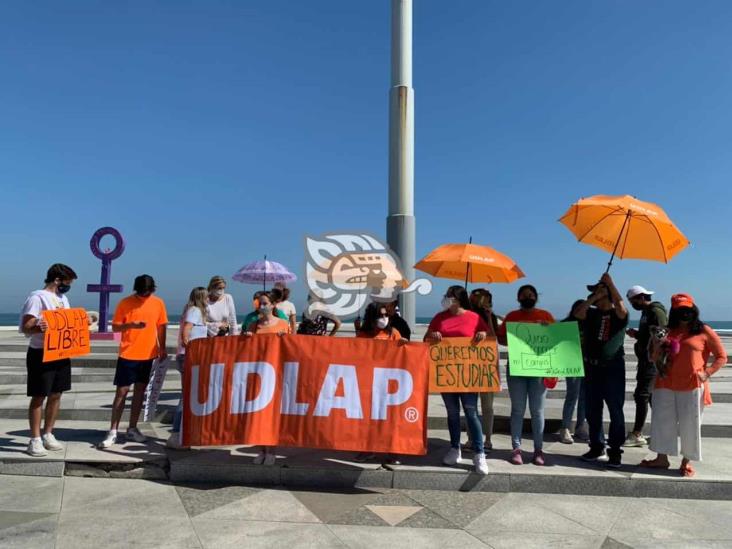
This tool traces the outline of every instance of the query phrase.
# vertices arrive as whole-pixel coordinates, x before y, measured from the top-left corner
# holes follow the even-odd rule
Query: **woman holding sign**
[[[206,321],[207,309],[207,299],[210,290],[203,287],[196,287],[190,292],[188,302],[184,308],[180,323],[176,361],[177,369],[181,374],[182,380],[186,349],[192,340],[206,338],[210,332],[209,325]],[[169,437],[166,442],[166,446],[177,449],[181,448],[180,442],[181,438],[180,432],[183,412],[183,400],[182,395],[174,414],[173,426]]]
[[[258,309],[259,319],[249,324],[244,331],[243,335],[250,338],[256,334],[276,334],[282,336],[290,333],[290,326],[289,322],[275,315],[275,304],[271,292],[264,291],[260,293],[258,300]],[[276,458],[273,447],[266,446],[262,446],[253,461],[254,464],[261,465],[274,465]]]
[[[56,440],[52,432],[58,413],[62,393],[71,389],[71,367],[69,358],[44,363],[44,333],[49,326],[43,316],[43,311],[70,308],[66,295],[77,275],[71,268],[62,264],[54,264],[48,269],[44,288],[31,293],[24,304],[21,316],[19,331],[30,338],[26,359],[27,371],[27,396],[31,397],[29,408],[29,418],[31,437],[27,450],[28,455],[39,457],[47,455],[47,450],[54,451],[63,450],[63,446]],[[41,435],[41,421],[44,399],[46,402],[43,435]]]
[[[489,328],[489,333],[493,338],[496,335],[499,324],[499,319],[493,312],[493,306],[492,295],[490,291],[484,288],[475,288],[470,295],[470,301],[472,310],[478,314],[484,321]],[[495,394],[494,392],[481,392],[480,397],[482,426],[485,437],[484,448],[486,452],[490,452],[493,447],[491,440],[494,426],[494,411],[493,407]]]
[[[429,325],[424,341],[431,343],[439,343],[443,337],[472,337],[476,343],[485,339],[489,328],[480,316],[472,311],[467,291],[461,286],[450,286],[442,300],[443,311],[434,316]],[[489,473],[484,451],[484,437],[477,410],[478,392],[474,393],[441,393],[447,412],[451,448],[442,460],[445,465],[455,465],[461,460],[460,437],[461,433],[460,422],[460,406],[461,402],[474,447],[473,461],[476,472],[484,475]]]
[[[545,399],[547,388],[544,383],[544,377],[525,377],[511,376],[508,362],[507,365],[507,382],[511,404],[510,426],[513,450],[510,460],[511,464],[519,465],[524,464],[521,449],[523,421],[528,399],[530,409],[534,450],[532,461],[535,465],[541,466],[545,464],[545,458],[543,450],[544,416]],[[509,312],[498,330],[497,337],[499,344],[507,345],[507,322],[523,322],[547,324],[554,323],[554,318],[549,312],[535,307],[538,299],[538,293],[535,287],[531,285],[525,285],[518,288],[517,299],[520,305],[520,309]]]
[[[399,331],[391,325],[389,312],[386,305],[371,303],[366,308],[363,319],[356,334],[356,338],[367,338],[394,341],[405,343],[409,340],[402,337]],[[354,457],[355,461],[362,462],[375,458],[376,454],[372,452],[361,452]],[[399,460],[389,454],[385,460],[386,463],[394,465],[400,464]]]

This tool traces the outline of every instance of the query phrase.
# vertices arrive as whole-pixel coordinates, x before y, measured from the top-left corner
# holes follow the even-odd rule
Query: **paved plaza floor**
[[[148,480],[0,475],[0,547],[56,548],[67,549],[130,547],[178,548],[277,547],[345,547],[362,548],[432,547],[465,549],[471,547],[554,547],[577,548],[669,547],[732,547],[732,502],[514,493],[507,494],[439,491],[361,490],[316,492],[198,484],[184,485]]]

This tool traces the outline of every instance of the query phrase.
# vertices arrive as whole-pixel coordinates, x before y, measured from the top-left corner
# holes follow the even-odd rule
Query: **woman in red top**
[[[530,412],[534,447],[533,464],[538,465],[545,465],[545,459],[543,450],[544,413],[546,390],[543,377],[527,377],[511,376],[508,362],[507,365],[507,382],[511,404],[510,426],[513,452],[509,461],[517,466],[523,464],[521,449],[521,443],[525,410],[528,398]],[[546,324],[553,323],[554,319],[550,312],[535,307],[538,299],[538,293],[535,287],[531,285],[524,285],[519,288],[517,298],[521,308],[508,313],[498,330],[497,337],[499,344],[507,345],[507,337],[506,330],[508,322],[526,322]]]
[[[275,305],[274,300],[270,292],[262,292],[258,299],[258,311],[259,316],[258,320],[249,324],[242,335],[246,337],[251,337],[257,334],[275,334],[282,336],[290,333],[290,322],[274,315]],[[273,447],[266,446],[262,446],[252,462],[258,465],[274,465],[276,459],[276,455]]]
[[[670,366],[664,373],[657,376],[653,393],[650,448],[658,454],[655,459],[642,461],[640,466],[665,469],[670,466],[668,455],[676,456],[679,452],[679,438],[682,458],[680,469],[681,476],[692,477],[695,473],[690,461],[701,461],[701,424],[704,405],[711,404],[708,379],[727,363],[727,355],[719,336],[699,319],[699,310],[689,294],[677,294],[672,297],[672,306],[669,318],[667,341],[678,341],[678,352],[669,358]],[[709,355],[715,356],[712,365],[707,367]]]
[[[467,291],[462,286],[450,286],[442,300],[443,311],[437,314],[430,323],[424,340],[431,343],[438,343],[445,337],[472,337],[476,343],[486,338],[488,327],[478,314],[470,310],[470,304]],[[460,425],[460,403],[461,401],[474,447],[474,455],[473,460],[476,473],[485,475],[489,472],[485,458],[483,433],[477,410],[478,393],[441,393],[446,407],[451,448],[442,461],[447,465],[456,465],[461,458],[460,441],[461,430]]]

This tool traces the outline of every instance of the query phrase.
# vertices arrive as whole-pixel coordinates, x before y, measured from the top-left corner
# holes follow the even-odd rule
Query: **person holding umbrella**
[[[597,461],[600,457],[608,456],[607,466],[617,468],[621,466],[622,447],[625,440],[625,419],[623,409],[626,382],[625,375],[624,342],[625,332],[628,322],[628,312],[621,296],[610,275],[606,271],[597,284],[587,286],[591,294],[574,309],[573,314],[580,323],[584,346],[585,359],[586,407],[590,438],[589,443],[590,449],[581,457],[585,461]],[[603,427],[603,404],[607,404],[610,416],[609,449],[606,455]]]
[[[277,317],[274,313],[275,309],[273,297],[270,292],[263,292],[259,294],[258,304],[259,319],[252,322],[246,327],[242,334],[246,337],[252,337],[258,334],[275,334],[282,336],[290,333],[290,325],[288,320]],[[276,459],[276,455],[273,448],[268,446],[262,446],[252,462],[257,465],[274,465]]]
[[[470,301],[472,310],[478,314],[484,321],[489,328],[488,335],[495,337],[499,327],[499,317],[493,313],[493,306],[492,295],[490,291],[484,288],[476,288],[470,294]],[[494,412],[493,408],[495,392],[480,392],[481,421],[483,430],[485,437],[484,448],[486,452],[490,452],[493,448],[492,441],[492,437],[494,426]],[[468,446],[472,446],[470,440]]]
[[[253,310],[246,315],[242,323],[241,330],[243,332],[247,330],[248,326],[259,319],[260,315],[260,298],[268,292],[261,290],[254,293],[252,302]],[[276,317],[285,320],[289,320],[286,314],[275,306],[273,313]]]
[[[472,311],[467,291],[461,286],[449,286],[442,300],[443,311],[434,316],[423,339],[429,343],[439,343],[443,337],[472,337],[476,343],[486,339],[488,327],[480,316]],[[461,460],[460,437],[461,433],[460,420],[460,406],[461,402],[474,446],[474,455],[473,460],[475,471],[482,475],[489,473],[484,451],[484,441],[482,429],[477,410],[478,393],[441,393],[447,412],[451,448],[442,460],[445,465],[455,465]]]

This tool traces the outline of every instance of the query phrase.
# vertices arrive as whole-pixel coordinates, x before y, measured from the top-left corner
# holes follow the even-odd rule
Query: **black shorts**
[[[131,360],[120,357],[118,357],[113,385],[120,387],[128,387],[134,384],[141,383],[148,384],[150,377],[153,359],[145,360]]]
[[[37,349],[29,347],[26,358],[27,374],[27,396],[32,397],[46,397],[53,393],[61,393],[71,389],[71,364],[68,358],[45,363],[43,361],[43,349]]]

